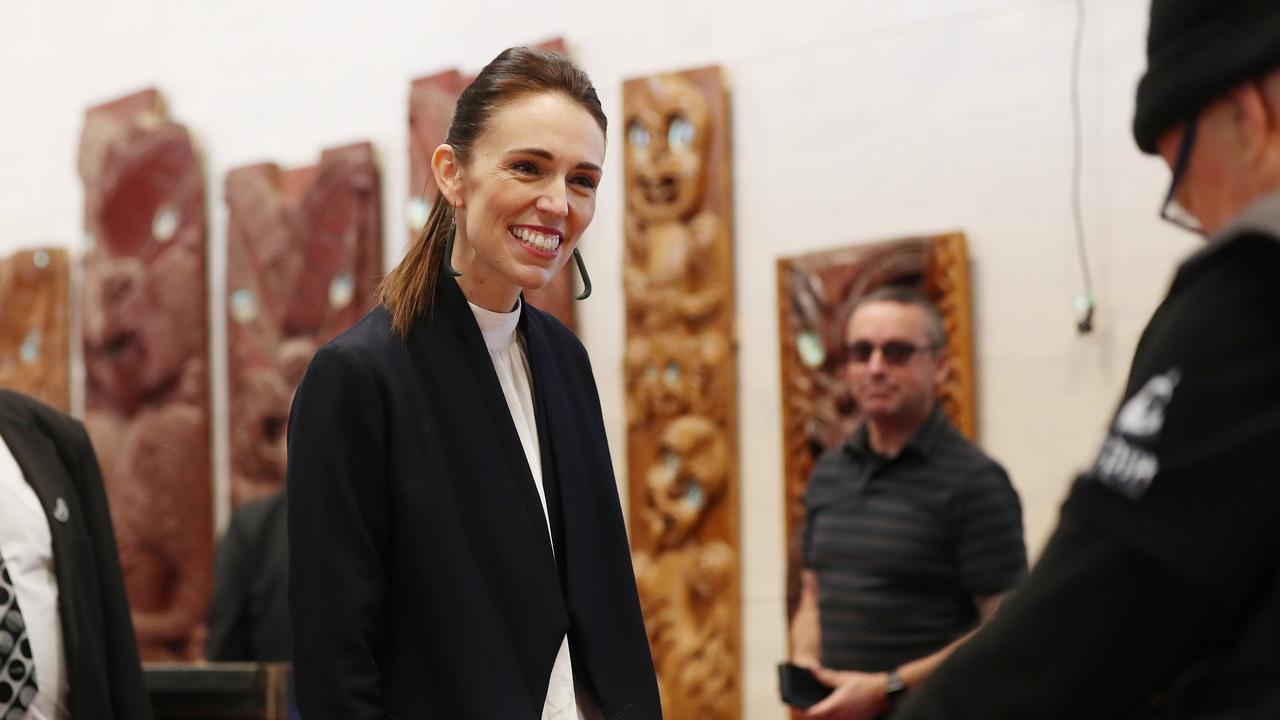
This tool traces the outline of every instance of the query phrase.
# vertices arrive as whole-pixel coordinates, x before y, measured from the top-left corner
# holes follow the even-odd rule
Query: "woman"
[[[517,47],[501,53],[461,95],[446,142],[433,152],[432,168],[440,193],[422,236],[382,284],[382,305],[315,355],[296,395],[290,422],[288,472],[290,588],[298,701],[306,720],[381,718],[658,718],[662,716],[596,391],[585,350],[567,328],[521,301],[521,289],[543,287],[565,263],[592,218],[605,150],[606,119],[589,79],[567,59],[551,53]]]

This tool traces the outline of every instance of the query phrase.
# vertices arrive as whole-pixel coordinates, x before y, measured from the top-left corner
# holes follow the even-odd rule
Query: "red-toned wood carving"
[[[84,260],[83,329],[86,381],[86,423],[103,469],[140,651],[144,660],[196,659],[202,654],[203,622],[210,590],[212,553],[212,504],[209,403],[205,188],[198,158],[185,128],[169,119],[158,92],[149,90],[87,110],[79,157],[79,171],[85,187],[85,226],[89,248]]]
[[[226,179],[225,194],[229,209],[227,280],[229,411],[233,505],[265,496],[283,486],[285,459],[285,429],[293,392],[315,350],[364,315],[373,306],[381,271],[380,186],[372,146],[365,143],[325,151],[318,166],[285,171],[270,163],[231,170]]]
[[[0,387],[15,390],[35,397],[50,405],[66,411],[70,409],[70,367],[68,329],[69,265],[65,249],[40,248],[19,252],[0,262]]]
[[[634,79],[624,83],[626,232],[624,276],[627,334],[624,375],[627,389],[629,506],[632,545],[640,597],[658,676],[665,716],[674,720],[716,720],[740,717],[740,587],[735,346],[732,260],[729,111],[720,69],[712,68]]]
[[[406,221],[411,241],[422,233],[437,192],[430,168],[430,160],[435,148],[445,141],[458,98],[475,77],[452,69],[411,81],[409,104],[410,164],[409,196],[406,207]],[[525,292],[525,298],[533,305],[553,315],[571,329],[576,331],[576,319],[574,309],[574,265],[571,261],[542,289]],[[562,39],[556,38],[536,45],[540,48],[567,55],[567,47]],[[589,250],[582,248],[583,255],[589,259]]]
[[[845,328],[851,310],[860,297],[886,284],[920,287],[937,305],[944,319],[953,368],[949,379],[939,389],[940,404],[959,430],[972,439],[976,433],[969,273],[965,237],[958,233],[852,246],[777,261],[784,452],[784,496],[787,537],[787,618],[794,612],[799,595],[801,565],[799,536],[804,520],[802,498],[818,455],[849,438],[859,422],[858,410],[847,386],[841,360]]]

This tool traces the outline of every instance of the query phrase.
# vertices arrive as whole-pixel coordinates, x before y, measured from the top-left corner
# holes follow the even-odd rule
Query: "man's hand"
[[[888,709],[887,676],[883,673],[867,673],[851,671],[837,671],[819,667],[813,669],[815,675],[822,683],[835,688],[831,695],[807,710],[803,717],[812,720],[871,720]]]

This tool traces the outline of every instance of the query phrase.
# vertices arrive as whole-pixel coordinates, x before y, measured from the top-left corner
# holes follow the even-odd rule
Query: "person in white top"
[[[544,287],[572,256],[589,295],[590,285],[577,244],[592,218],[605,155],[606,118],[588,77],[564,56],[528,48],[511,48],[492,61],[460,97],[448,137],[431,158],[439,195],[421,235],[381,287],[381,305],[317,353],[300,385],[290,416],[287,492],[294,674],[299,710],[308,720],[404,717],[512,720],[651,720],[662,714],[594,379],[583,345],[557,320],[522,301],[522,290]]]
[[[84,427],[74,419],[27,396],[0,389],[0,717],[30,720],[65,720],[88,717],[110,720],[148,720],[153,715],[146,692],[100,471]]]

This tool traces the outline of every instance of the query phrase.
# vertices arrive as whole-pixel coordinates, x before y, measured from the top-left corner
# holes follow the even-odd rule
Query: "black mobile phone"
[[[833,688],[824,684],[808,669],[789,662],[778,663],[779,685],[781,699],[789,706],[801,709],[806,709],[824,699],[832,692]]]

